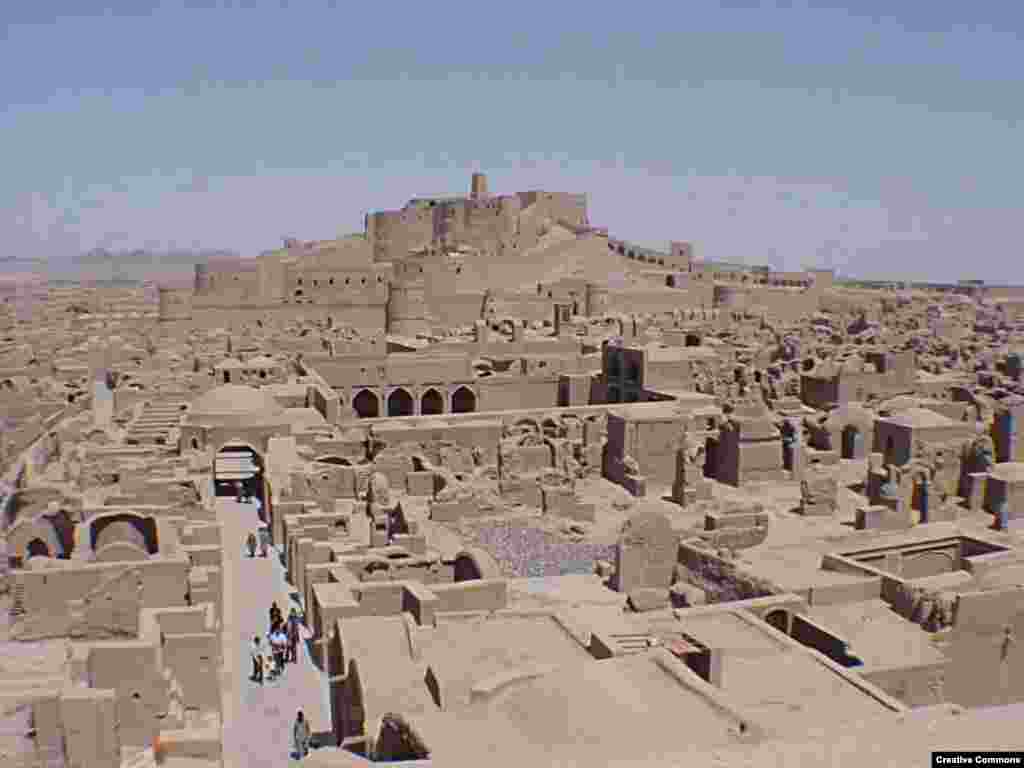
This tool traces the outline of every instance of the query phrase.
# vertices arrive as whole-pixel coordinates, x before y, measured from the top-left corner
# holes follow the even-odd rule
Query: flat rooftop
[[[785,643],[757,625],[730,613],[713,612],[689,616],[681,613],[679,621],[683,631],[704,645],[721,654],[721,677],[719,686],[726,698],[751,715],[757,724],[777,733],[798,733],[809,725],[868,718],[894,711],[882,698],[877,698],[838,672],[819,655],[795,644]]]
[[[444,689],[446,711],[469,705],[471,688],[478,683],[498,675],[513,673],[528,668],[540,666],[571,667],[595,663],[589,653],[550,616],[525,617],[501,617],[446,621],[431,629],[421,629],[417,635],[420,651]]]
[[[733,720],[703,697],[692,692],[646,654],[602,661],[557,670],[538,678],[515,683],[459,713],[431,713],[413,719],[438,765],[522,766],[527,765],[606,765],[610,758],[624,760],[643,754],[650,760],[678,747],[682,728],[686,739],[709,745],[726,745],[736,739]]]
[[[825,606],[812,606],[808,612],[809,617],[836,632],[849,643],[849,652],[864,662],[858,671],[868,672],[878,669],[901,666],[913,666],[942,663],[946,657],[931,644],[929,635],[921,630],[919,626],[911,623],[893,612],[890,606],[881,599]]]

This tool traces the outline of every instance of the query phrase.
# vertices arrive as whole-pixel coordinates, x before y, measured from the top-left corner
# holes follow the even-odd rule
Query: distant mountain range
[[[96,248],[73,258],[72,263],[76,266],[106,265],[117,266],[139,265],[156,266],[187,267],[213,259],[230,258],[239,258],[239,254],[226,249],[202,250],[195,251],[183,250],[154,251],[143,249],[112,251],[102,248]]]
[[[43,264],[47,263],[45,259],[39,258],[8,256],[0,256],[0,264]]]

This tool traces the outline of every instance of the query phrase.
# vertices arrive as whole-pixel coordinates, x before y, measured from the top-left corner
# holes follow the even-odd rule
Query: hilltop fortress
[[[555,303],[569,305],[572,314],[591,317],[632,311],[641,303],[646,311],[745,309],[761,306],[776,316],[795,317],[815,311],[821,291],[831,286],[832,272],[773,273],[770,269],[696,260],[691,243],[673,242],[664,253],[613,238],[589,222],[586,194],[533,191],[491,196],[484,174],[473,174],[469,196],[412,199],[400,210],[368,213],[363,233],[326,241],[304,242],[288,239],[281,248],[250,259],[222,259],[196,265],[192,288],[160,288],[160,320],[199,327],[267,318],[279,320],[301,317],[351,326],[364,332],[412,336],[440,326],[469,325],[486,315],[514,315],[529,320],[551,319]]]

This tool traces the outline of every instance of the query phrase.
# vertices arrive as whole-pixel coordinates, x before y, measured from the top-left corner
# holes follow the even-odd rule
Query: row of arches
[[[399,387],[392,391],[385,399],[386,416],[391,417],[411,416],[416,415],[416,401],[412,394],[404,388]],[[381,416],[381,400],[373,390],[363,389],[356,394],[352,401],[352,408],[360,418],[377,418]],[[443,394],[435,388],[428,388],[419,398],[419,415],[440,415],[445,413],[445,399]],[[477,396],[471,389],[463,386],[456,389],[451,396],[451,413],[471,413],[477,411]]]

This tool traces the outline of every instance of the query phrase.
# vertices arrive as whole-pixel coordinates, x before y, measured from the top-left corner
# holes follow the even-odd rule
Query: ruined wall
[[[19,571],[13,574],[14,581],[23,585],[22,613],[11,634],[39,637],[52,637],[67,634],[72,618],[72,601],[83,599],[104,582],[126,570],[126,563],[94,564],[41,571]],[[143,585],[139,600],[143,608],[161,608],[187,605],[189,563],[186,558],[176,559],[160,559],[134,563],[130,566],[140,572]]]
[[[546,226],[561,221],[579,225],[586,224],[586,196],[566,193],[526,192],[513,195],[435,200],[423,199],[411,201],[399,211],[385,211],[368,214],[366,222],[367,238],[371,245],[375,262],[392,261],[404,258],[410,251],[426,247],[436,238],[464,244],[501,258],[514,258],[516,254],[533,246]]]
[[[938,704],[934,682],[945,677],[947,663],[937,663],[864,670],[858,672],[866,680],[911,707],[926,706]]]
[[[820,303],[820,294],[814,291],[774,290],[766,288],[756,288],[751,291],[748,304],[748,309],[755,314],[763,313],[772,319],[783,322],[794,322],[809,316],[818,311]]]
[[[91,646],[89,650],[87,665],[88,682],[92,688],[116,691],[116,709],[122,745],[150,747],[160,728],[160,720],[169,710],[169,682],[162,676],[157,646],[147,642],[132,641]]]
[[[288,265],[285,274],[284,298],[302,304],[325,304],[333,306],[361,306],[386,304],[388,298],[388,284],[391,277],[391,268],[385,265],[377,265],[361,269],[331,269],[310,267],[300,263]]]
[[[559,388],[559,375],[550,376],[518,377],[506,379],[494,377],[477,380],[476,385],[479,395],[476,411],[492,411],[543,408],[553,408],[558,406]]]
[[[411,250],[425,247],[433,240],[435,228],[435,211],[428,207],[407,207],[397,211],[382,211],[369,214],[366,221],[366,233],[372,249],[374,262],[387,262],[404,257]]]
[[[716,553],[702,548],[694,542],[683,542],[679,549],[679,561],[685,568],[683,574],[688,582],[703,589],[709,603],[720,603],[785,594],[787,591],[765,579],[743,571],[739,564]]]
[[[509,294],[497,294],[493,299],[494,315],[498,317],[509,316],[528,323],[541,322],[551,319],[557,299],[545,296],[537,296],[529,294]]]
[[[217,296],[224,301],[241,301],[258,299],[260,295],[260,283],[259,266],[256,259],[228,259],[226,260],[216,260],[195,266],[194,290],[197,297]]]
[[[636,288],[607,292],[604,311],[611,313],[626,313],[635,312],[641,306],[644,312],[658,313],[667,312],[682,308],[694,308],[710,306],[705,292],[652,287],[648,289]]]
[[[192,296],[193,292],[192,288],[180,289],[159,287],[158,312],[159,320],[163,322],[171,321],[190,320],[192,315]]]
[[[310,322],[327,322],[329,317],[336,324],[349,326],[362,331],[383,331],[386,323],[386,301],[376,304],[331,305],[327,304],[294,304],[250,303],[242,305],[235,303],[206,300],[193,302],[193,316],[190,327],[210,330],[222,327],[226,324],[254,324],[258,321],[274,324],[288,323],[303,319]]]

